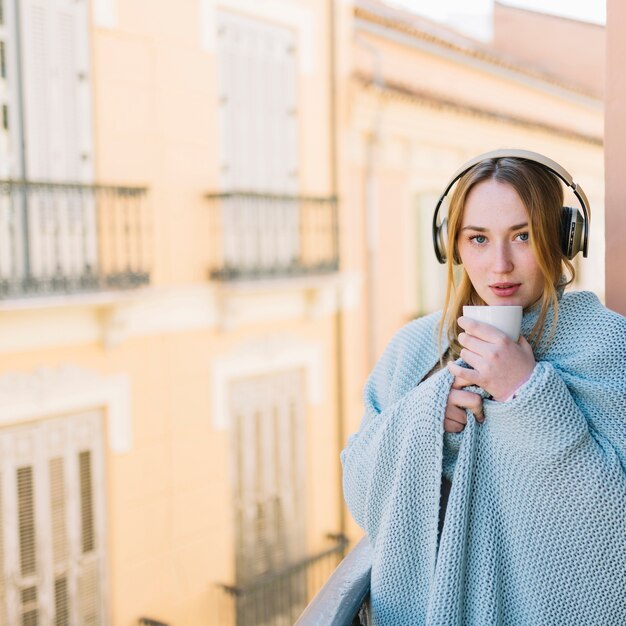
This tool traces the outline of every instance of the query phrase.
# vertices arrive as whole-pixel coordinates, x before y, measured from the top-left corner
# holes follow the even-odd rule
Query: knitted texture
[[[368,379],[364,390],[365,412],[359,432],[351,436],[342,455],[345,499],[355,520],[366,531],[372,545],[371,606],[375,626],[491,626],[626,626],[626,318],[604,308],[593,293],[577,292],[560,296],[558,322],[552,342],[546,345],[551,328],[551,311],[541,345],[535,349],[536,367],[515,398],[507,403],[484,399],[484,424],[477,423],[470,411],[464,432],[444,437],[443,418],[453,377],[445,368],[420,383],[438,359],[436,332],[440,313],[407,323],[394,337]],[[438,541],[438,518],[442,468],[453,479],[443,530]],[[528,337],[539,311],[525,313],[521,333]]]

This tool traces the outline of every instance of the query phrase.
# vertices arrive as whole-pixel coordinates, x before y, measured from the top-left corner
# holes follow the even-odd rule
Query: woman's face
[[[530,229],[527,211],[518,194],[511,185],[493,180],[486,180],[475,185],[466,198],[461,226],[457,241],[458,251],[466,271],[478,295],[489,305],[519,305],[526,307],[536,302],[542,295],[544,283],[542,275],[530,243]]]

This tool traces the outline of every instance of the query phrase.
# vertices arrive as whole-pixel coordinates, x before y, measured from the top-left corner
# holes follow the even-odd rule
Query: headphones
[[[432,230],[435,253],[439,263],[446,263],[447,245],[447,217],[438,224],[438,216],[441,205],[452,187],[460,178],[476,165],[489,159],[516,158],[534,162],[541,165],[561,180],[572,189],[582,208],[582,216],[578,208],[568,207],[562,207],[560,241],[563,254],[571,260],[582,250],[583,257],[587,257],[588,245],[588,233],[590,217],[589,203],[584,192],[573,180],[570,174],[556,162],[538,153],[518,149],[511,150],[501,149],[482,154],[465,163],[454,175],[439,198],[434,212]],[[454,262],[458,264],[461,261],[454,258]]]

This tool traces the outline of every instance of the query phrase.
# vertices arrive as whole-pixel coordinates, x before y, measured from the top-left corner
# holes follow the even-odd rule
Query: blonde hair
[[[461,348],[457,340],[460,329],[456,321],[462,314],[462,305],[482,305],[486,304],[476,291],[462,265],[455,269],[454,263],[460,263],[457,247],[457,239],[461,227],[465,203],[469,193],[475,185],[490,180],[509,185],[517,192],[528,213],[529,219],[530,243],[544,280],[544,290],[540,300],[541,306],[537,320],[528,338],[534,349],[541,340],[549,308],[553,306],[553,323],[548,342],[553,338],[558,315],[558,289],[567,286],[574,280],[575,269],[561,250],[561,218],[563,203],[563,189],[558,178],[545,167],[532,161],[520,158],[504,157],[480,162],[470,170],[458,181],[449,205],[447,221],[447,285],[439,333],[439,346],[445,325],[452,354],[458,358]]]

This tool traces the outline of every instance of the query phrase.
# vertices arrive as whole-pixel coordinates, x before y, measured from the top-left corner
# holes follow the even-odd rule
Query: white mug
[[[494,306],[485,305],[481,306],[463,306],[463,314],[464,316],[490,325],[502,331],[515,342],[519,339],[523,311],[523,307],[518,305],[510,305]]]

